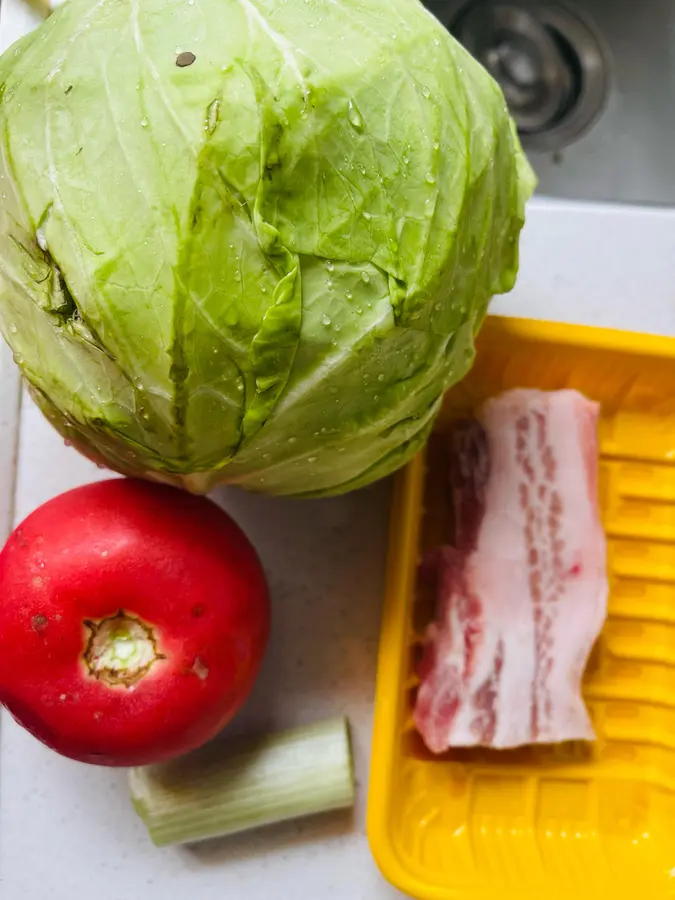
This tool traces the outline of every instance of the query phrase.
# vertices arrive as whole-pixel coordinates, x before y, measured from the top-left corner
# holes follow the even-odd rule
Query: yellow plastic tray
[[[384,875],[409,896],[439,900],[596,900],[636,897],[641,900],[675,898],[675,340],[620,332],[489,317],[479,337],[476,364],[464,383],[450,391],[437,430],[426,450],[399,475],[392,517],[388,579],[380,648],[367,829],[372,851]],[[487,397],[518,385],[548,389],[575,388],[601,403],[600,442],[600,499],[608,539],[609,617],[587,668],[584,691],[598,737],[597,742],[521,748],[515,751],[457,750],[435,758],[425,748],[412,723],[416,660],[433,607],[415,585],[419,554],[448,539],[451,527],[443,430],[454,417],[468,412]]]

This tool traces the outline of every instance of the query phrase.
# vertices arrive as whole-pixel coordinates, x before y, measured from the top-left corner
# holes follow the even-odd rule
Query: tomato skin
[[[178,755],[200,746],[225,726],[247,697],[257,676],[269,633],[269,598],[265,577],[254,549],[234,521],[213,502],[172,488],[133,479],[112,479],[68,491],[45,503],[16,528],[0,554],[0,700],[23,727],[60,754],[88,763],[113,766],[144,765]],[[85,623],[114,617],[120,610],[151,628],[162,658],[155,660],[134,685],[110,684],[91,673],[83,656],[91,631]]]

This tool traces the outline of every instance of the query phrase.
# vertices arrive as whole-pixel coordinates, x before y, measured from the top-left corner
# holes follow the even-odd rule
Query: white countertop
[[[273,637],[260,680],[232,730],[284,726],[335,713],[347,713],[353,726],[358,795],[356,814],[328,816],[186,849],[155,849],[128,803],[124,773],[76,764],[47,751],[4,714],[0,722],[0,894],[4,900],[68,900],[95,895],[96,900],[183,900],[237,900],[249,896],[262,900],[385,900],[402,896],[382,880],[370,856],[364,828],[367,775],[389,495],[388,482],[345,498],[307,502],[259,498],[228,490],[216,495],[247,531],[258,548],[270,578],[274,607]],[[598,207],[534,200],[522,244],[521,275],[516,291],[493,304],[494,312],[617,327],[675,335],[675,211]],[[25,397],[20,420],[20,448],[15,500],[17,522],[50,496],[103,474],[64,445]],[[0,474],[12,472],[12,430],[16,406],[14,371],[0,353],[0,433]],[[3,47],[26,28],[32,17],[16,0],[3,0],[0,27]],[[12,514],[11,491],[0,480],[0,528]]]

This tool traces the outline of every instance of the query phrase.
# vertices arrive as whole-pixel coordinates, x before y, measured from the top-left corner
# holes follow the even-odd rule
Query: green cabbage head
[[[355,489],[396,469],[422,446],[446,389],[466,374],[490,296],[511,289],[517,272],[519,234],[533,181],[498,86],[417,0],[71,0],[0,59],[0,316],[2,329],[41,409],[61,433],[85,454],[113,469],[204,491],[223,481],[277,494],[320,495]]]

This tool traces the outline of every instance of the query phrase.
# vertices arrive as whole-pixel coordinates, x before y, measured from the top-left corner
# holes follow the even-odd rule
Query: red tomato
[[[32,735],[66,757],[103,765],[143,765],[184,753],[206,742],[230,720],[250,692],[264,652],[269,628],[269,599],[265,578],[254,549],[238,526],[216,504],[175,489],[131,479],[114,479],[66,492],[37,509],[12,533],[0,556],[0,701]]]

